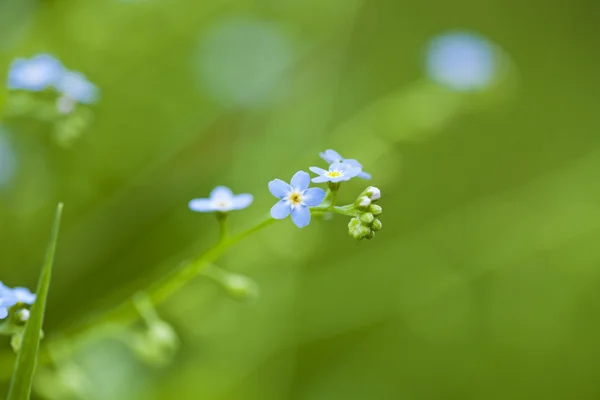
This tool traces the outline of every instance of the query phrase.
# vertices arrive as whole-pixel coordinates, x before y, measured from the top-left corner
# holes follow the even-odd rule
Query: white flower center
[[[217,199],[219,200],[213,200],[213,206],[215,209],[222,210],[228,210],[231,208],[232,204],[232,202],[227,200],[221,199]]]

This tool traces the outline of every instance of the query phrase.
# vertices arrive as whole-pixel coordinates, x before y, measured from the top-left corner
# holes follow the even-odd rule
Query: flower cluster
[[[77,103],[86,104],[92,104],[98,100],[98,88],[85,77],[82,73],[66,69],[59,60],[48,54],[40,54],[28,59],[19,58],[13,61],[9,70],[7,86],[11,90],[22,90],[32,92],[39,92],[48,89],[52,89],[58,92],[60,96],[57,102],[57,110],[63,114],[71,113],[75,107]]]
[[[4,117],[29,117],[43,122],[52,124],[56,141],[62,145],[68,145],[78,138],[91,122],[93,115],[90,109],[78,105],[90,105],[98,101],[99,95],[99,89],[80,72],[69,70],[56,58],[48,54],[38,54],[28,59],[20,58],[13,61],[10,67],[6,84],[10,92],[3,111]]]
[[[27,305],[31,305],[35,302],[36,296],[27,289],[23,287],[10,288],[6,286],[0,281],[0,319],[4,319],[13,311],[20,323],[26,321],[29,317],[29,312],[25,306]]]
[[[376,231],[379,231],[382,227],[382,223],[377,217],[382,214],[382,209],[379,205],[375,204],[381,197],[380,189],[370,186],[356,199],[355,206],[358,211],[358,215],[351,219],[348,225],[350,235],[357,240],[365,239],[372,239],[374,236]]]
[[[312,183],[328,183],[328,191],[315,187],[310,188],[311,178],[307,172],[300,170],[293,175],[289,183],[279,179],[274,179],[268,183],[268,190],[279,200],[271,207],[270,214],[273,219],[280,220],[290,216],[293,223],[300,228],[306,227],[311,221],[311,209],[324,215],[329,215],[333,213],[354,217],[350,224],[354,230],[350,233],[359,240],[365,237],[372,238],[375,231],[381,229],[381,222],[373,217],[381,213],[381,207],[371,203],[379,199],[380,193],[378,189],[371,186],[364,191],[355,204],[338,207],[335,203],[341,183],[356,177],[367,179],[371,179],[371,175],[362,170],[362,166],[357,160],[344,158],[333,150],[329,149],[319,155],[330,164],[327,170],[319,167],[309,167],[311,171],[318,175],[312,179]],[[253,200],[253,196],[249,194],[234,195],[229,188],[222,186],[217,186],[211,193],[209,198],[192,199],[189,203],[189,207],[192,211],[203,212],[215,212],[222,225],[225,230],[224,219],[227,212],[242,209],[250,206]]]

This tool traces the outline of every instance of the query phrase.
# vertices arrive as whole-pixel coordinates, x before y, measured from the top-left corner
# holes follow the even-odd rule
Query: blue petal
[[[349,168],[347,164],[338,162],[334,162],[336,163],[332,163],[329,167],[329,171],[344,171]]]
[[[3,319],[7,317],[8,316],[8,312],[7,308],[3,307],[0,307],[0,319]]]
[[[304,199],[304,203],[308,206],[317,206],[321,204],[325,198],[326,194],[324,190],[320,188],[308,188],[303,194]]]
[[[210,195],[210,199],[213,200],[221,202],[228,202],[232,200],[233,199],[233,195],[232,191],[228,188],[224,186],[217,186],[211,191]]]
[[[328,163],[332,163],[341,161],[342,159],[341,155],[335,151],[331,149],[327,149],[326,151],[319,154],[321,158],[328,162]]]
[[[282,201],[277,202],[271,209],[270,211],[271,215],[274,219],[283,219],[287,217],[291,212],[291,206],[284,200],[280,200]]]
[[[194,199],[189,202],[189,207],[192,211],[201,212],[210,212],[215,211],[214,204],[212,200],[210,199]]]
[[[46,54],[41,54],[29,60],[23,59],[16,59],[11,65],[9,72],[7,85],[9,89],[21,89],[33,91],[39,91],[45,89],[51,85],[55,85],[61,77],[64,69],[62,65],[58,60],[51,56]]]
[[[288,193],[292,191],[292,189],[290,185],[283,181],[279,179],[276,179],[269,182],[268,186],[271,193],[272,194],[276,197],[282,199],[280,198],[286,197]]]
[[[84,75],[78,72],[69,71],[64,73],[60,80],[58,82],[56,86],[59,91],[65,95],[78,101],[85,104],[90,104],[95,102],[98,97],[98,89],[95,85],[88,81]]]
[[[27,288],[21,287],[15,287],[12,291],[18,301],[19,302],[31,305],[32,304],[34,303],[36,299],[36,295],[31,293]]]
[[[316,174],[321,175],[323,175],[329,172],[321,168],[317,167],[310,167],[309,170]]]
[[[292,220],[295,225],[300,228],[307,226],[310,222],[311,216],[308,207],[304,206],[299,206],[294,208],[292,212]]]
[[[252,204],[253,200],[253,196],[250,194],[240,194],[234,196],[231,203],[231,209],[236,210],[238,210],[246,208]]]
[[[304,171],[299,171],[295,173],[290,182],[292,187],[300,191],[303,191],[307,189],[310,183],[310,177],[308,173]]]
[[[355,167],[362,168],[362,164],[360,164],[357,160],[353,159],[345,159],[341,161],[343,162],[342,163],[346,164],[347,168]]]
[[[372,175],[366,172],[363,171],[357,175],[357,177],[368,180],[372,179]]]
[[[312,182],[317,183],[322,183],[327,182],[331,180],[331,178],[327,176],[319,176],[312,179]]]
[[[354,177],[358,175],[362,172],[362,169],[360,168],[355,167],[351,167],[344,172],[345,177],[346,177],[349,179]]]

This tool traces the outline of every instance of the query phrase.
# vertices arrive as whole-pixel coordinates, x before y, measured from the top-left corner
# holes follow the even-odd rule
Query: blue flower
[[[496,73],[496,59],[493,45],[483,37],[474,34],[462,32],[455,32],[436,37],[429,43],[426,56],[426,65],[427,73],[433,81],[458,91],[468,91],[484,89],[492,83]]]
[[[349,180],[354,177],[359,175],[362,171],[361,167],[354,167],[347,164],[337,162],[332,164],[331,164],[328,170],[323,169],[318,167],[310,167],[311,171],[319,175],[319,176],[312,179],[312,182],[317,183],[330,182],[335,183]]]
[[[0,319],[5,319],[8,315],[8,309],[14,305],[19,301],[16,296],[11,289],[7,287],[0,281]]]
[[[313,206],[317,206],[322,203],[325,197],[325,191],[320,188],[308,188],[310,183],[310,177],[308,173],[304,171],[298,171],[292,178],[290,184],[278,179],[269,182],[268,186],[271,193],[281,200],[272,207],[270,212],[272,217],[276,219],[283,219],[290,215],[294,224],[300,228],[307,226],[310,222],[310,211],[308,207]]]
[[[83,104],[89,104],[97,102],[99,89],[85,77],[82,73],[71,71],[65,71],[60,78],[56,85],[56,87],[61,94],[69,99],[71,99]]]
[[[35,302],[36,298],[36,295],[30,292],[27,288],[21,287],[16,287],[12,289],[12,291],[18,302],[26,304],[31,305]]]
[[[369,180],[373,177],[369,173],[362,171],[362,166],[357,160],[353,159],[345,159],[338,153],[331,149],[326,150],[326,151],[319,154],[321,158],[331,164],[335,163],[339,163],[346,164],[346,168],[359,168],[361,169],[360,173],[356,175],[360,178]]]
[[[240,210],[249,207],[253,201],[253,196],[250,194],[244,194],[234,195],[229,188],[222,186],[217,186],[210,192],[210,198],[204,198],[194,199],[189,202],[189,208],[194,211],[201,212],[227,212],[233,210]]]
[[[13,61],[9,70],[7,85],[8,89],[20,89],[32,91],[40,91],[57,84],[63,74],[64,68],[60,62],[55,58],[47,54],[41,54],[28,59],[24,59],[20,58]]]

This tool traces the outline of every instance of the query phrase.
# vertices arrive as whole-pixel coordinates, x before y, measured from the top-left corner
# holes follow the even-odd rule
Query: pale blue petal
[[[320,188],[310,188],[303,192],[304,204],[308,206],[317,206],[321,204],[325,198],[326,194],[324,190]]]
[[[280,200],[282,201],[277,202],[271,209],[270,211],[271,215],[274,219],[283,219],[287,217],[291,212],[291,206],[284,200]]]
[[[308,169],[314,173],[319,175],[323,175],[327,173],[328,171],[318,167],[311,167]]]
[[[253,200],[253,196],[250,194],[238,194],[240,195],[235,195],[232,200],[231,207],[231,209],[236,210],[238,210],[246,208],[252,204]]]
[[[334,162],[336,163],[332,163],[329,167],[329,171],[344,171],[349,168],[347,164],[342,163],[338,162]]]
[[[233,199],[233,195],[232,190],[224,186],[217,186],[211,191],[210,195],[210,199],[219,202],[229,202]]]
[[[208,199],[194,199],[189,202],[189,208],[194,211],[199,212],[210,212],[215,211],[214,204],[212,200]]]
[[[360,174],[362,170],[359,168],[353,167],[348,169],[344,172],[345,177],[346,177],[349,179],[354,177]]]
[[[342,176],[330,178],[330,182],[335,183],[340,182],[347,181],[351,179],[351,177],[348,177],[344,175],[342,175]]]
[[[326,151],[319,154],[321,158],[328,162],[328,163],[332,163],[341,161],[343,159],[340,154],[335,151],[331,149],[327,149]]]
[[[0,319],[3,319],[7,317],[8,316],[8,312],[7,308],[3,307],[0,307]]]
[[[285,197],[288,193],[292,191],[292,189],[290,185],[283,181],[279,179],[277,179],[270,181],[268,185],[269,189],[269,191],[276,197],[281,199],[281,198]]]
[[[342,161],[348,168],[353,167],[362,168],[362,164],[360,164],[357,160],[353,159],[345,159]]]
[[[295,225],[300,228],[307,226],[310,222],[311,216],[308,207],[304,206],[294,207],[294,209],[292,212],[292,220]]]
[[[294,174],[294,175],[291,180],[291,186],[295,189],[301,191],[303,191],[307,189],[310,183],[310,177],[308,173],[304,171],[299,171]]]
[[[61,63],[55,58],[47,54],[41,54],[28,60],[24,59],[17,59],[11,65],[9,72],[7,85],[9,89],[21,89],[33,91],[38,91],[43,90],[52,85],[56,85],[61,78],[64,69]]]
[[[317,183],[322,183],[330,181],[331,178],[330,178],[326,176],[319,176],[312,179],[312,182]]]
[[[21,287],[17,287],[12,290],[14,295],[16,296],[17,301],[23,303],[28,304],[30,305],[34,303],[36,299],[36,295],[30,292],[27,288]]]
[[[83,104],[90,104],[96,102],[99,96],[99,91],[97,87],[89,81],[87,79],[84,75],[78,72],[66,71],[56,85],[57,89],[63,94]]]
[[[363,171],[357,175],[357,177],[368,180],[372,179],[372,175],[366,172]]]

